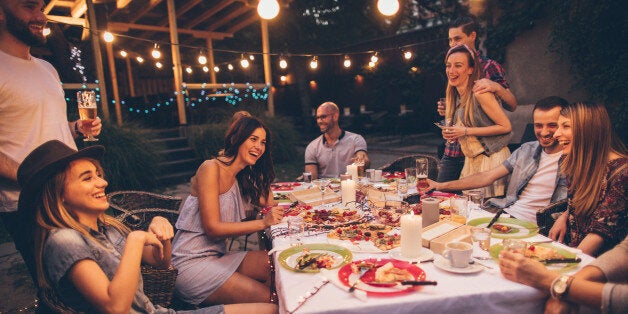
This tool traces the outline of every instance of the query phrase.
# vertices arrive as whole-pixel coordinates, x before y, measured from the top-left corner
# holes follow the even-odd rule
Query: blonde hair
[[[469,77],[467,84],[466,93],[461,97],[457,89],[448,83],[446,90],[446,112],[445,117],[454,123],[453,117],[456,110],[456,100],[460,98],[460,106],[464,108],[462,120],[463,124],[467,126],[471,126],[475,125],[475,121],[473,111],[475,104],[473,100],[473,94],[472,89],[474,82],[480,78],[481,74],[481,66],[474,51],[464,44],[453,46],[447,53],[445,59],[446,64],[448,59],[453,53],[464,53],[467,55],[468,65],[473,68],[473,71]]]
[[[67,228],[76,230],[91,240],[100,245],[100,242],[90,234],[83,224],[80,223],[75,215],[64,206],[62,199],[67,172],[71,169],[69,164],[64,170],[51,177],[43,186],[41,191],[37,197],[35,208],[35,219],[36,223],[34,240],[38,282],[39,287],[49,296],[56,294],[50,292],[52,289],[45,273],[43,265],[43,251],[46,240],[50,232],[55,229],[63,229]],[[112,226],[125,235],[131,231],[120,222],[113,218],[103,213],[97,219],[105,225]],[[90,158],[85,158],[94,164],[100,173],[104,172],[98,160]]]
[[[622,142],[617,140],[613,132],[608,114],[604,106],[600,104],[588,103],[575,103],[561,109],[561,115],[569,119],[571,124],[572,137],[571,142],[571,150],[566,156],[561,165],[561,170],[570,180],[569,190],[571,197],[571,204],[577,216],[589,216],[595,209],[600,201],[602,186],[608,173],[607,166],[611,152],[626,157],[626,149]]]

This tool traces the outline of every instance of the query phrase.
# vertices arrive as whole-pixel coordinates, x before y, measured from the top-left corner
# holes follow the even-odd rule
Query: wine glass
[[[490,259],[488,252],[490,248],[491,229],[483,227],[472,227],[471,230],[473,243],[477,245],[474,249],[475,256],[474,257],[478,259]]]
[[[78,111],[79,111],[80,120],[85,121],[91,124],[92,121],[96,119],[97,115],[97,109],[95,93],[94,91],[78,91],[77,94]],[[91,133],[86,135],[83,141],[98,141],[97,137],[96,139]]]
[[[331,180],[326,178],[321,178],[312,181],[312,184],[319,188],[319,189],[321,192],[321,205],[325,205],[324,199],[325,191],[330,184],[331,184]]]

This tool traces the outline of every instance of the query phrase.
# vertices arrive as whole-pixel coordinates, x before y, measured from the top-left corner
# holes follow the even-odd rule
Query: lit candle
[[[356,182],[349,178],[348,179],[342,180],[341,183],[341,190],[342,204],[346,206],[348,203],[355,202],[356,198]]]
[[[349,164],[351,165],[347,165],[347,173],[351,175],[352,176],[352,180],[357,181],[358,179],[358,165],[354,164]]]
[[[406,214],[401,216],[400,222],[401,228],[401,252],[402,256],[409,258],[416,258],[420,256],[422,245],[422,240],[421,236],[422,228],[422,219],[419,215],[415,215],[411,212],[412,213]]]
[[[422,213],[423,227],[426,227],[435,223],[439,222],[439,200],[435,198],[425,198],[421,200],[422,206]]]

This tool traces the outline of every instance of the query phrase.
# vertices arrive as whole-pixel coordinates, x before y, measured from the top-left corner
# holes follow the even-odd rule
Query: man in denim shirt
[[[428,189],[447,190],[462,190],[479,188],[490,184],[494,181],[510,174],[506,197],[488,199],[487,204],[503,209],[514,217],[536,223],[536,211],[552,203],[565,199],[567,195],[567,186],[564,178],[559,172],[559,160],[562,154],[561,148],[552,136],[558,127],[557,121],[562,107],[567,105],[567,101],[559,97],[553,96],[539,100],[533,109],[534,128],[537,141],[525,143],[518,149],[501,165],[488,171],[483,172],[458,180],[440,183],[428,180],[430,185]]]

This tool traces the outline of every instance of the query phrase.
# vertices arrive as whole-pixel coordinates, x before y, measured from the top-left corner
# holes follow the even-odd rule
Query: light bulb
[[[207,66],[203,66],[202,70],[206,73],[209,72],[209,68]]]
[[[192,74],[193,71],[191,67],[187,66],[189,67],[186,67],[185,71],[189,74]]]
[[[213,71],[217,73],[221,70],[220,69],[218,66],[214,66],[213,70],[215,70]]]
[[[281,69],[286,69],[288,65],[286,60],[285,59],[281,59],[279,62],[279,65]]]
[[[257,7],[257,11],[260,16],[264,19],[272,19],[278,15],[280,9],[278,1],[274,0],[260,0],[260,1]]]
[[[107,31],[106,30],[103,34],[103,37],[104,41],[109,43],[113,42],[114,38],[114,35],[111,33]]]
[[[232,64],[228,64],[227,67],[229,71],[232,71],[234,68]]]
[[[379,59],[377,55],[377,53],[375,54],[372,56],[371,55],[370,61],[373,63],[377,63]]]
[[[408,60],[412,58],[412,52],[410,51],[405,51],[404,53],[404,57],[407,61]]]
[[[311,70],[312,69],[317,69],[318,65],[318,62],[316,57],[314,57],[310,63]]]
[[[207,63],[207,59],[205,55],[201,53],[198,58],[198,60],[199,64],[204,65]]]
[[[351,61],[349,57],[350,56],[345,56],[345,58],[343,64],[344,67],[347,68],[351,67]]]
[[[46,36],[50,35],[51,31],[51,29],[47,27],[43,29],[43,35]]]
[[[162,63],[160,62],[156,62],[155,66],[160,69],[163,67]]]
[[[284,75],[280,76],[281,83],[282,82],[286,82],[287,79],[285,75]]]
[[[139,64],[140,62],[140,64],[144,62],[144,60],[141,56],[137,56],[136,59]]]
[[[372,68],[375,67],[375,62],[371,61],[368,63],[368,66]]]
[[[244,68],[248,68],[250,64],[248,60],[246,59],[241,59],[240,63],[243,69]]]
[[[161,53],[157,44],[155,44],[154,48],[151,52],[152,57],[155,59],[159,59],[161,57]]]
[[[249,59],[253,61],[254,59],[255,61],[255,56],[253,55],[249,55]]]
[[[120,55],[124,58],[125,58],[129,55],[128,54],[125,50],[121,50],[120,53]]]
[[[378,0],[377,5],[377,7],[381,14],[385,15],[386,16],[391,16],[397,13],[399,9],[399,1],[397,0]]]

